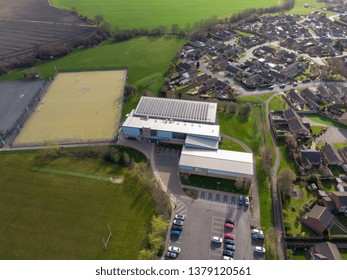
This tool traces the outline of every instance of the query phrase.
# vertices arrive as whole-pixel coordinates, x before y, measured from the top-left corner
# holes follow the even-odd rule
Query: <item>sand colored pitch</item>
[[[35,111],[32,115],[15,141],[14,145],[43,144],[52,144],[72,142],[73,143],[93,141],[112,140],[114,138],[120,122],[124,86],[126,78],[126,71],[99,71],[92,72],[62,73],[58,74],[48,91]]]

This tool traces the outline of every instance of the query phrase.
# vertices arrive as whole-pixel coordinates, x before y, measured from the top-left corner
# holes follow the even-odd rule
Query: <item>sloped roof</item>
[[[342,158],[335,147],[334,146],[330,144],[326,144],[326,145],[322,147],[322,151],[328,162],[328,164],[335,163],[343,163],[343,159]]]
[[[313,259],[316,260],[342,260],[341,255],[336,245],[330,242],[325,242],[316,244],[315,245],[312,251]]]
[[[329,210],[325,207],[320,206],[316,204],[311,210],[310,212],[306,213],[302,220],[303,223],[315,231],[319,233],[321,233],[328,227],[331,222],[333,218],[333,216]]]
[[[217,103],[193,101],[162,98],[148,97],[141,97],[141,98],[134,112],[134,116],[139,117],[152,118],[173,120],[182,121],[214,124],[216,122]]]

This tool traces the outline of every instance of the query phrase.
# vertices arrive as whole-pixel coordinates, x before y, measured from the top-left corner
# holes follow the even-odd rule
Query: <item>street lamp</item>
[[[53,60],[54,58],[54,56],[50,56],[51,61],[54,69],[55,71],[56,73],[57,71],[57,69],[55,64]]]

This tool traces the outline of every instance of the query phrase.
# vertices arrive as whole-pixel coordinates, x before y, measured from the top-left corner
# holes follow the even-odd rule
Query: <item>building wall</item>
[[[160,138],[167,139],[167,140],[172,139],[172,132],[162,131],[157,131],[157,135],[159,139]]]
[[[247,179],[251,178],[251,176],[247,174],[243,174],[230,172],[225,172],[216,170],[204,169],[196,168],[189,166],[185,166],[179,165],[179,168],[180,172],[184,173],[193,174],[211,177],[224,178],[231,179],[235,179],[240,177],[246,180]]]
[[[130,137],[128,136],[133,137],[140,137],[140,129],[131,127],[127,127],[123,126],[122,129],[122,131],[124,135]]]

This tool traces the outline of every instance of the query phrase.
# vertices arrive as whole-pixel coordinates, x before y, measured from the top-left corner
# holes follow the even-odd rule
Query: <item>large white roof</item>
[[[253,162],[253,157],[252,153],[239,152],[224,150],[219,150],[215,151],[198,149],[190,148],[183,147],[179,163],[179,165],[186,166],[190,166],[199,168],[204,169],[216,170],[235,173],[250,175],[254,175]]]
[[[123,124],[124,127],[143,128],[149,128],[152,130],[156,130],[172,132],[183,133],[192,135],[213,137],[215,138],[219,138],[219,133],[220,129],[219,125],[203,124],[178,121],[170,121],[163,119],[158,119],[144,118],[133,116],[133,112],[128,116]]]
[[[164,119],[180,121],[215,124],[216,121],[217,103],[194,101],[183,100],[163,98],[147,97],[141,97],[133,116],[142,117]]]

